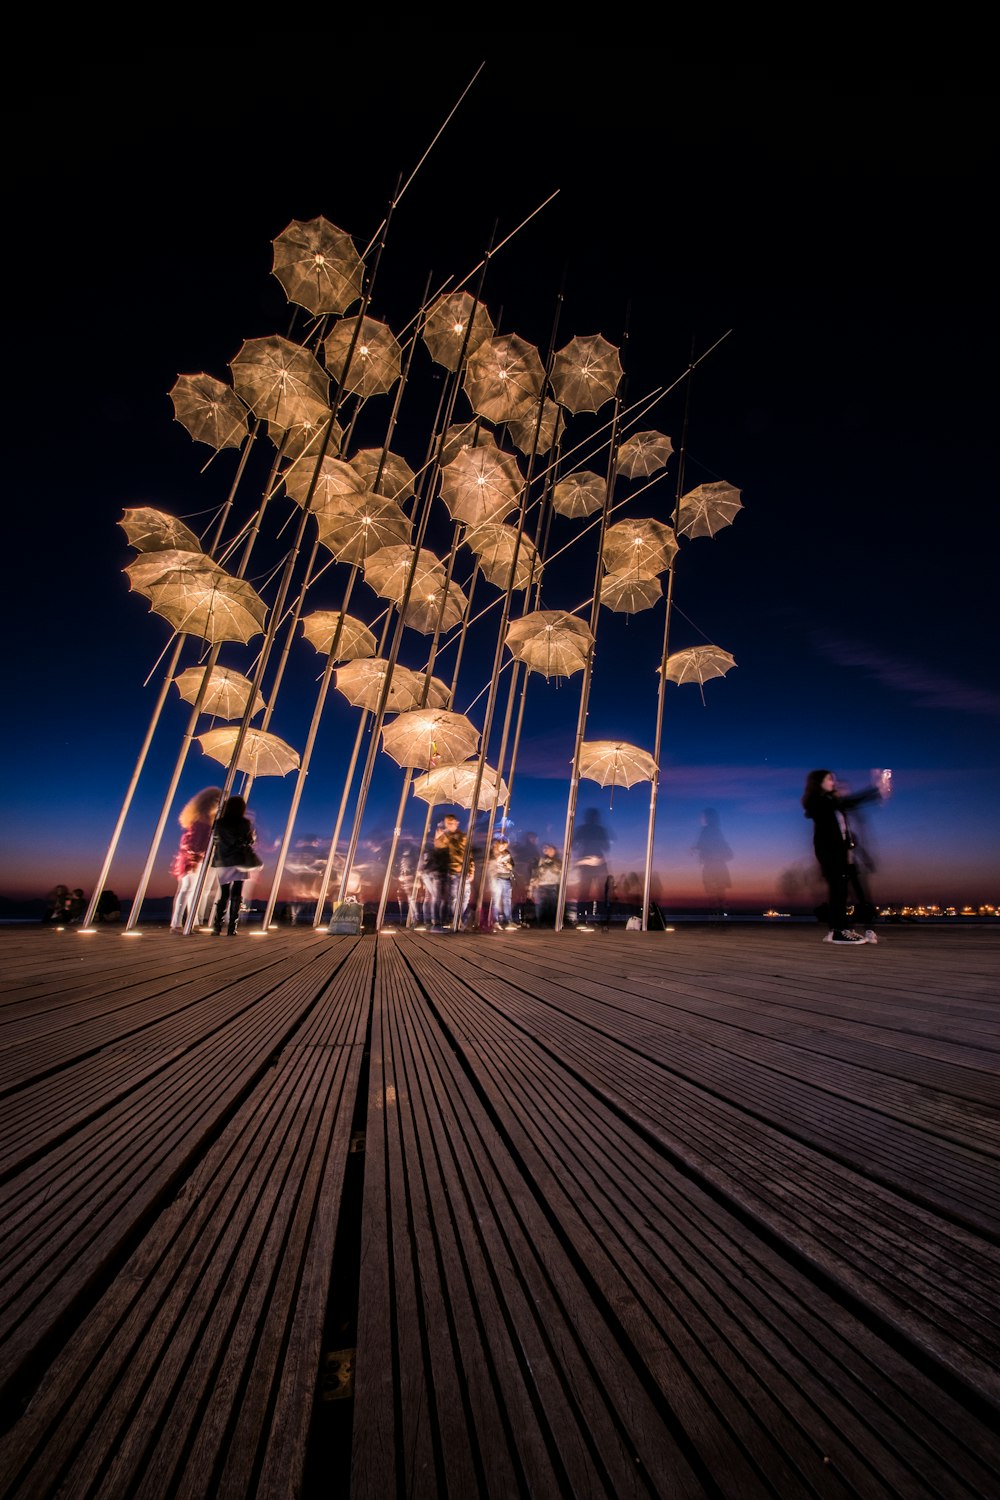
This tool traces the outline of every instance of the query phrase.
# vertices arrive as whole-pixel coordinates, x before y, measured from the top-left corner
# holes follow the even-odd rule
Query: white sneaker
[[[845,945],[865,945],[866,939],[856,932],[850,930],[846,930],[840,933],[835,933],[831,936],[831,940],[834,944]]]

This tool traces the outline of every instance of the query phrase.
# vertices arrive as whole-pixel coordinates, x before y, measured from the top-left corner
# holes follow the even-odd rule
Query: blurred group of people
[[[410,903],[414,926],[419,930],[445,931],[456,926],[464,930],[473,927],[504,933],[523,925],[554,926],[563,861],[552,843],[538,844],[535,834],[527,834],[525,843],[516,850],[504,834],[492,838],[486,858],[486,878],[482,911],[476,911],[477,881],[477,851],[470,850],[466,859],[468,836],[457,815],[447,814],[439,822],[415,869],[410,853],[403,854],[399,869],[400,898]]]
[[[169,925],[172,931],[184,931],[204,862],[211,849],[211,864],[201,889],[197,922],[203,926],[210,922],[213,935],[220,936],[224,926],[229,937],[237,933],[244,887],[247,880],[262,863],[254,848],[256,837],[253,825],[247,816],[245,799],[231,795],[222,806],[222,789],[210,786],[197,794],[185,805],[178,817],[182,832],[178,848],[171,864],[171,872],[178,881]]]

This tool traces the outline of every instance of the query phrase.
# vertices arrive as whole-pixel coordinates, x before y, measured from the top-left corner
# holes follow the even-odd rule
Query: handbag
[[[241,852],[240,858],[237,863],[237,867],[244,870],[249,871],[255,870],[261,868],[263,862],[253,849],[248,845]]]

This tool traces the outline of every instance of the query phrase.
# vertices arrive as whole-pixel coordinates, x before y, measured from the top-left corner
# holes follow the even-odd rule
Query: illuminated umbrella
[[[269,422],[269,434],[277,447],[281,443],[283,457],[292,461],[310,456],[315,460],[323,450],[324,456],[335,457],[339,454],[343,438],[342,427],[334,420],[332,432],[324,450],[323,441],[324,433],[331,416],[330,408],[325,408],[325,415],[309,417],[283,428],[273,421]]]
[[[179,674],[174,681],[182,699],[191,703],[196,703],[207,672],[208,685],[202,700],[201,711],[218,718],[233,719],[240,717],[245,713],[253,689],[250,680],[238,672],[218,666],[208,668],[192,667]],[[266,707],[265,701],[258,691],[255,696],[251,718]]]
[[[443,436],[441,447],[441,465],[446,466],[464,449],[488,447],[496,449],[496,440],[491,430],[483,426],[480,422],[474,421],[466,423],[453,424],[447,428]]]
[[[692,648],[671,654],[668,658],[665,669],[667,679],[678,684],[696,682],[702,687],[707,680],[726,675],[729,670],[737,665],[732,655],[713,645],[706,645]]]
[[[579,773],[581,777],[598,782],[602,787],[631,786],[639,782],[652,780],[656,772],[656,761],[648,752],[626,742],[605,741],[581,742],[579,762]]]
[[[359,333],[347,366],[348,356],[358,319],[342,319],[324,341],[324,359],[331,376],[348,392],[360,394],[363,399],[388,392],[401,375],[402,350],[388,326],[371,318],[363,316]]]
[[[636,434],[621,445],[618,455],[618,471],[629,478],[648,477],[664,467],[673,450],[670,438],[656,431],[647,431]]]
[[[637,577],[634,570],[630,569],[624,572],[610,571],[602,581],[601,603],[613,611],[631,614],[653,607],[662,596],[662,588],[658,577],[649,578]]]
[[[365,580],[375,593],[382,597],[398,602],[402,600],[413,561],[414,549],[408,545],[392,545],[384,547],[369,556],[364,565]],[[433,553],[420,548],[411,586],[411,595],[418,597],[444,587],[446,582],[445,569]]]
[[[526,409],[536,401],[543,389],[545,373],[536,349],[518,336],[511,334],[485,340],[468,359],[463,385],[474,411],[492,422],[502,422],[525,415]]]
[[[396,713],[412,709],[419,703],[424,683],[424,676],[397,663],[393,669],[390,663],[382,658],[375,656],[349,662],[337,670],[335,686],[353,706],[375,711],[379,703],[387,674],[392,671],[388,696],[385,705],[386,711]]]
[[[383,453],[382,449],[367,449],[358,451],[350,460],[350,465],[361,477],[366,487],[387,498],[400,502],[414,492],[415,476],[408,464],[399,456],[391,452]]]
[[[525,589],[537,572],[538,555],[533,543],[522,534],[518,543],[518,532],[514,527],[497,524],[488,524],[466,532],[465,541],[479,559],[481,570],[489,582],[500,588],[507,588],[516,550],[517,560],[513,587],[517,590]]]
[[[284,776],[299,766],[300,758],[296,751],[277,736],[262,730],[247,729],[236,765],[236,771],[254,777],[271,775]],[[204,753],[225,766],[229,766],[240,730],[238,726],[227,726],[214,729],[197,737]]]
[[[609,527],[606,532],[603,557],[609,571],[622,572],[629,570],[638,578],[651,578],[668,569],[677,550],[677,544],[672,529],[663,523],[650,519],[624,520]]]
[[[523,482],[515,457],[496,448],[463,448],[441,472],[441,495],[453,519],[474,527],[489,522],[500,521],[515,508]]]
[[[454,765],[441,765],[417,778],[413,781],[413,795],[433,806],[444,804],[456,805],[467,809],[471,807],[479,762]],[[497,794],[497,772],[489,766],[484,766],[478,796],[478,811],[489,811],[497,803],[506,803],[509,793],[506,783],[501,778]]]
[[[151,609],[165,618],[177,632],[196,635],[213,644],[229,641],[246,642],[263,631],[267,610],[263,601],[245,580],[233,578],[204,554],[181,551],[146,552],[125,568],[132,588],[149,598]]]
[[[150,507],[131,507],[125,509],[122,519],[119,523],[125,531],[130,545],[141,552],[175,550],[196,553],[200,552],[201,546],[199,539],[185,524],[173,516]]]
[[[317,473],[316,455],[306,455],[293,463],[282,475],[287,492],[300,506],[304,505],[313,485],[310,511],[320,513],[352,511],[362,505],[368,492],[363,480],[349,464],[333,457],[324,456]]]
[[[414,587],[402,616],[404,624],[424,634],[430,634],[439,628],[443,632],[449,631],[463,618],[468,607],[468,599],[459,586],[453,582],[449,584],[442,611],[442,588],[437,588],[424,592]]]
[[[541,454],[548,453],[565,428],[565,420],[561,407],[547,398],[542,402],[542,412],[540,425],[537,401],[534,407],[528,409],[524,416],[513,418],[509,421],[507,429],[514,444],[522,453],[529,454],[533,451]]]
[[[281,284],[289,301],[299,304],[315,314],[342,313],[362,295],[363,264],[349,235],[321,216],[309,221],[294,221],[273,240],[273,273]]]
[[[607,487],[605,479],[591,471],[579,471],[558,481],[554,488],[552,496],[552,507],[558,513],[572,519],[585,517],[599,510],[604,504]]]
[[[614,396],[623,373],[618,350],[600,335],[575,337],[555,355],[550,379],[558,401],[571,412],[596,411]]]
[[[182,424],[194,439],[205,443],[217,451],[227,447],[240,448],[248,429],[247,408],[229,386],[205,373],[191,375],[179,375],[170,393],[176,420]]]
[[[258,416],[284,429],[305,421],[320,421],[329,414],[329,381],[318,361],[305,349],[278,335],[246,340],[230,366],[237,392]]]
[[[719,481],[702,484],[681,497],[678,507],[677,529],[680,534],[692,537],[711,535],[731,523],[742,506],[740,491],[727,483]]]
[[[339,561],[354,564],[362,564],[374,553],[388,546],[409,543],[413,526],[397,504],[368,491],[362,504],[351,512],[335,511],[318,516],[318,539]]]
[[[427,316],[423,330],[423,338],[434,361],[453,371],[457,370],[464,344],[467,354],[471,354],[485,340],[493,337],[494,327],[484,306],[476,303],[468,292],[457,292],[440,296]],[[471,320],[472,328],[466,345],[466,331]]]
[[[429,770],[441,765],[459,764],[477,753],[480,734],[464,715],[441,709],[418,709],[402,713],[391,723],[382,727],[383,749],[401,766]]]
[[[339,625],[340,631],[337,647],[337,661],[344,661],[375,656],[376,642],[374,635],[362,622],[348,615],[342,616],[342,611],[316,611],[302,619],[303,634],[316,651],[329,656]]]
[[[522,662],[532,671],[540,672],[546,677],[568,677],[583,669],[594,638],[588,627],[579,619],[562,611],[532,611],[509,625],[506,637],[506,644],[516,659]]]

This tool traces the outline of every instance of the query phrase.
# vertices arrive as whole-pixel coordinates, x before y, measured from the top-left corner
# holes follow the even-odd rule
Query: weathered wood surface
[[[879,946],[845,950],[820,943],[816,928],[737,926],[647,934],[618,932],[333,938],[302,930],[229,940],[23,930],[0,933],[0,1383],[5,1399],[0,1496],[390,1495],[993,1496],[1000,1491],[1000,929],[884,928]],[[322,1356],[348,1339],[356,1345],[354,1401],[323,1401]]]

